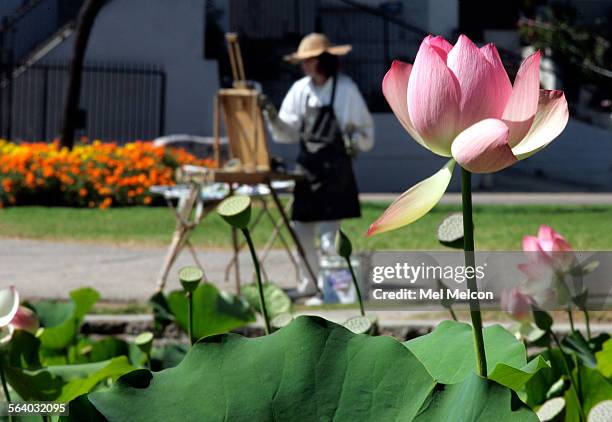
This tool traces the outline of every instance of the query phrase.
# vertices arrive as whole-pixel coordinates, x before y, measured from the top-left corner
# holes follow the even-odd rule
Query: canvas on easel
[[[222,115],[224,121],[231,157],[239,160],[240,164],[239,170],[250,172],[258,171],[262,172],[270,170],[270,158],[262,110],[258,102],[258,92],[247,86],[243,63],[237,33],[226,33],[226,39],[233,78],[233,89],[220,89],[215,97],[214,110],[214,138],[218,141]],[[218,165],[220,166],[219,142],[215,141],[215,157]]]
[[[270,170],[270,158],[265,127],[261,108],[257,100],[258,92],[247,88],[221,89],[217,95],[217,111],[223,118],[231,157],[240,160],[241,170],[249,172]]]

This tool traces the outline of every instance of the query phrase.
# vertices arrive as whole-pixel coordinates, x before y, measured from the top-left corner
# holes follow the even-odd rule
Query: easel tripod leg
[[[321,294],[322,293],[318,285],[317,277],[311,267],[307,259],[303,247],[291,225],[282,205],[274,189],[272,188],[271,183],[268,183],[268,187],[270,188],[272,198],[291,237],[298,251],[300,258],[303,262],[314,285],[318,293]]]
[[[189,230],[184,227],[181,227],[176,229],[173,236],[172,241],[168,249],[158,280],[156,292],[162,292],[166,283],[169,272],[177,257],[184,244],[184,239],[186,239]]]

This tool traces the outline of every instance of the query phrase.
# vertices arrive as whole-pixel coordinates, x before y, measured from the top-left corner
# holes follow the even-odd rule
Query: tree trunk
[[[80,9],[79,13],[72,59],[71,61],[69,82],[66,94],[62,119],[61,140],[61,146],[72,149],[74,145],[74,138],[81,86],[84,58],[90,34],[97,15],[104,4],[107,0],[87,0]]]

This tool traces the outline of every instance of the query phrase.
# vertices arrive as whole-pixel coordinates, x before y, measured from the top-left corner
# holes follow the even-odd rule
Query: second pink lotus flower
[[[439,172],[416,185],[400,196],[370,228],[368,235],[395,229],[417,220],[435,206],[447,189],[455,163],[474,173],[487,173],[499,171],[534,154],[546,146],[562,132],[568,121],[568,107],[563,91],[539,89],[540,52],[536,52],[524,60],[512,86],[495,46],[491,43],[479,49],[468,37],[461,35],[454,46],[441,37],[428,36],[423,40],[413,65],[395,60],[383,80],[383,93],[395,115],[409,134],[421,145],[439,155],[452,158]]]
[[[13,285],[7,288],[0,289],[0,345],[7,343],[11,340],[13,331],[19,329],[35,334],[40,326],[38,317],[33,311],[28,308],[19,305],[19,294],[17,290]]]

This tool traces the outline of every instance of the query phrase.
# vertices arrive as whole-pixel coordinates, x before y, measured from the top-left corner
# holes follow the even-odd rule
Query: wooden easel
[[[233,88],[219,90],[214,99],[214,122],[213,131],[215,150],[215,156],[219,168],[221,168],[220,152],[220,136],[221,118],[223,117],[231,157],[239,161],[237,167],[230,170],[215,170],[214,181],[230,184],[230,194],[234,183],[250,185],[266,184],[270,190],[270,195],[282,219],[282,223],[288,231],[307,270],[318,291],[317,277],[307,261],[303,247],[291,225],[284,208],[276,192],[272,187],[272,182],[279,180],[298,180],[302,176],[286,173],[276,173],[271,170],[267,137],[262,110],[258,102],[258,92],[247,85],[241,53],[237,35],[229,32],[226,37],[233,79]],[[240,281],[238,256],[240,248],[236,229],[232,229],[232,239],[234,254],[232,261],[235,267],[237,292],[240,292]]]
[[[238,40],[238,37],[236,33],[226,33],[226,40],[232,73],[233,79],[233,88],[246,88],[246,79],[241,52]]]
[[[227,136],[230,141],[228,143],[231,156],[239,160],[240,168],[244,172],[270,171],[270,157],[262,112],[257,100],[258,94],[255,90],[244,88],[236,88],[232,89],[221,89],[217,94],[217,103],[220,110],[216,113],[223,115]]]

